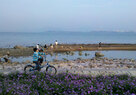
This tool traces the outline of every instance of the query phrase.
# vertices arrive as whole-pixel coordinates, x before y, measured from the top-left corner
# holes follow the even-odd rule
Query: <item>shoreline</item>
[[[112,43],[114,44],[110,43],[106,44],[107,43],[101,43],[101,46],[98,45],[100,44],[65,44],[53,45],[53,49],[51,46],[47,46],[46,52],[60,52],[75,51],[98,51],[96,50],[101,51],[109,51],[116,50],[131,51],[136,51],[136,44],[118,44]],[[33,47],[35,46],[28,47],[18,46],[18,48],[0,48],[0,57],[6,55],[7,52],[9,52],[11,56],[31,56],[33,53]]]

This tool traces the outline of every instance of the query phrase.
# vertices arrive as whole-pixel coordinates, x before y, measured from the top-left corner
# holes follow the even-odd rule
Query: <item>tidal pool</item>
[[[74,52],[69,52],[59,53],[55,53],[49,54],[46,56],[48,61],[59,60],[73,60],[78,58],[89,59],[95,57],[95,52],[98,52],[96,51],[76,51]],[[104,57],[111,58],[126,59],[124,58],[129,59],[136,59],[136,51],[98,51],[100,52],[105,55],[104,56]],[[18,61],[16,62],[25,62],[27,60],[32,61],[33,59],[33,57],[32,56],[24,57],[23,56],[22,57],[14,58],[16,57],[9,58],[13,61],[12,62]]]

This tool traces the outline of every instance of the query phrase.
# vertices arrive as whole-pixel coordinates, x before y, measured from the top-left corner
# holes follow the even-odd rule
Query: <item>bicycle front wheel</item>
[[[26,72],[30,72],[34,70],[34,66],[30,65],[28,65],[24,67],[24,71]]]
[[[50,65],[50,67],[49,65],[46,69],[46,73],[51,74],[56,74],[57,72],[56,68],[55,67]]]

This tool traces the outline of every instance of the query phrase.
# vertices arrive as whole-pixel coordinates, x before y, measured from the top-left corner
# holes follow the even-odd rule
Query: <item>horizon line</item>
[[[46,31],[39,31],[41,32],[35,31],[36,32],[32,31],[34,32],[24,31],[25,32],[21,31],[16,32],[18,31],[16,31],[12,32],[14,31],[9,32],[11,31],[7,31],[1,32],[0,30],[0,33],[39,33],[52,32],[52,33],[55,32],[64,32],[66,33],[71,32],[69,33],[73,32],[73,33],[77,32],[75,33],[80,32],[84,33],[89,32],[109,32],[110,34],[110,32],[123,33],[131,32],[132,34],[132,32],[135,33],[136,33],[136,31],[128,31],[114,30],[109,31],[105,30],[99,30],[85,31],[72,31],[60,30],[61,31],[57,30],[58,31],[54,30],[50,30]]]

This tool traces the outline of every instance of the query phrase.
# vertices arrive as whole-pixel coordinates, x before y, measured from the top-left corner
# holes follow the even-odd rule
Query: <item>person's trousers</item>
[[[35,69],[39,71],[40,69],[40,62],[38,61],[33,61],[34,64],[35,62],[36,68]]]

